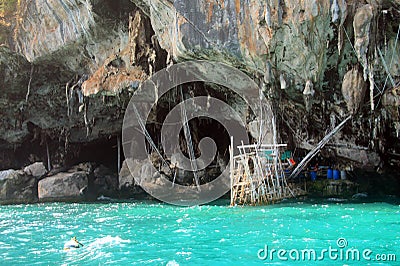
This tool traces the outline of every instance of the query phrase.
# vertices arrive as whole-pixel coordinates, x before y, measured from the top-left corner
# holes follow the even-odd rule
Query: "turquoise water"
[[[375,259],[375,254],[387,256],[396,255],[397,263],[391,258],[380,265],[393,265],[400,262],[400,204],[391,203],[288,202],[271,206],[253,207],[228,207],[226,201],[220,201],[215,204],[192,207],[179,207],[153,202],[100,203],[77,204],[59,203],[5,206],[0,206],[0,265],[104,265],[108,264],[121,265],[258,265],[263,263],[280,265],[295,264],[310,264],[304,260],[297,262],[288,256],[290,250],[293,259],[297,256],[294,250],[315,249],[318,255],[321,249],[335,248],[339,250],[337,240],[344,237],[348,244],[340,250],[344,252],[350,248],[359,250],[370,249],[372,253],[368,258]],[[377,261],[367,261],[363,258],[352,260],[330,258],[325,252],[321,260],[311,262],[323,265],[356,265],[368,263],[377,264]],[[83,248],[65,252],[62,245],[74,235],[84,244]],[[271,249],[285,249],[287,261],[279,259],[276,253],[264,260],[258,258],[263,256],[266,244],[269,254]]]

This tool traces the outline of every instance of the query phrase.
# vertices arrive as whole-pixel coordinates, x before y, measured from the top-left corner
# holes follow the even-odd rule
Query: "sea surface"
[[[54,203],[23,205],[0,206],[0,265],[211,265],[311,265],[400,265],[400,207],[398,199],[365,203],[359,202],[341,202],[335,199],[319,201],[295,202],[285,202],[269,206],[247,207],[228,207],[229,202],[224,200],[201,206],[189,207],[178,207],[152,201],[144,201],[89,203]],[[64,243],[75,235],[84,246],[78,249],[67,251],[62,250]]]

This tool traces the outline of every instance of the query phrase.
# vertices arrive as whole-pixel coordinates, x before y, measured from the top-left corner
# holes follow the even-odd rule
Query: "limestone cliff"
[[[398,140],[400,133],[400,119],[399,115],[400,97],[398,86],[400,75],[400,47],[398,43],[400,16],[400,1],[394,0],[217,0],[71,0],[65,1],[32,0],[10,1],[8,9],[2,8],[1,15],[0,82],[2,93],[0,97],[1,126],[0,131],[0,168],[19,167],[38,158],[47,158],[47,149],[53,165],[86,160],[107,160],[102,157],[91,156],[89,151],[106,143],[105,153],[115,150],[116,137],[120,132],[124,110],[130,97],[143,80],[168,64],[191,59],[204,59],[224,62],[242,70],[259,83],[267,97],[273,102],[281,139],[293,147],[310,149],[330,130],[348,115],[353,114],[352,120],[323,152],[324,157],[334,158],[336,162],[357,167],[370,167],[378,171],[384,167],[399,167],[400,147]],[[224,93],[223,89],[217,88],[215,94]]]

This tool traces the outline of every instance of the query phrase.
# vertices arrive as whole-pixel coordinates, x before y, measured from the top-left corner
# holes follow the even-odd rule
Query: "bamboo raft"
[[[288,145],[284,144],[262,144],[244,145],[238,146],[239,154],[235,156],[233,154],[233,141],[231,141],[230,155],[231,179],[231,206],[240,205],[257,205],[272,204],[283,199],[292,198],[305,194],[305,191],[287,182],[285,170],[290,164],[282,161],[281,156],[282,150]]]

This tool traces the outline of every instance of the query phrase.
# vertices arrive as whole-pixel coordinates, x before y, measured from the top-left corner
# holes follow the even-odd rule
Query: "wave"
[[[98,246],[110,244],[111,245],[115,245],[123,243],[128,243],[132,242],[129,240],[125,240],[121,238],[118,236],[114,237],[110,236],[106,236],[106,237],[99,238],[97,239],[92,243],[87,246]]]

